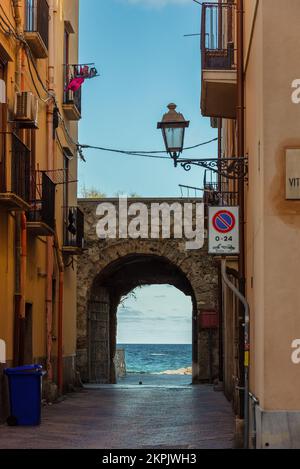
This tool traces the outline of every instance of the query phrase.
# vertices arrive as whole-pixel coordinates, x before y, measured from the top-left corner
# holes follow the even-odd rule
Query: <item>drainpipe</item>
[[[19,307],[20,335],[19,362],[22,365],[24,365],[24,353],[25,325],[26,311],[25,304],[26,306],[25,297],[26,286],[27,256],[27,220],[25,212],[22,212],[21,217],[21,245],[20,268],[20,292]]]
[[[25,299],[26,277],[27,249],[27,240],[26,215],[24,211],[20,213],[16,213],[15,222],[15,254],[16,258],[15,265],[15,316],[14,339],[14,365],[16,366],[24,364],[24,344],[25,322]],[[24,91],[24,77],[23,73],[24,61],[24,52],[23,45],[20,43],[18,47],[16,61],[16,91]],[[13,0],[13,10],[17,34],[21,36],[23,32],[22,29],[22,23],[20,1],[18,0]]]
[[[14,18],[16,26],[16,31],[19,36],[22,36],[23,33],[22,26],[21,11],[20,0],[14,0],[12,1],[13,7]],[[17,47],[18,47],[16,65],[16,85],[17,91],[19,91],[21,86],[21,79],[22,61],[21,52],[23,48],[23,44],[20,42]]]
[[[52,285],[54,266],[53,241],[53,237],[47,237],[47,244],[46,287],[46,302],[47,346],[47,372],[49,381],[53,381],[53,372],[51,360],[52,350],[53,303],[53,283]],[[53,0],[48,0],[49,12],[49,34],[48,57],[48,90],[50,93],[54,93],[54,15]],[[53,156],[54,152],[53,137],[53,101],[49,99],[47,110],[47,168],[49,171],[53,170]]]
[[[59,271],[59,292],[58,315],[58,339],[57,362],[57,381],[59,394],[62,395],[63,393],[63,304],[64,282],[64,264],[59,243],[58,234],[55,226],[55,236],[54,241],[55,249]]]
[[[244,309],[244,315],[245,319],[244,328],[244,354],[243,352],[244,360],[244,379],[245,383],[244,388],[244,449],[248,449],[249,445],[249,378],[249,363],[250,365],[249,357],[250,343],[249,345],[250,322],[250,311],[248,303],[245,297],[233,283],[232,283],[227,275],[226,259],[222,259],[221,263],[221,267],[222,277],[224,283],[233,293],[237,297],[241,303]]]
[[[245,120],[244,113],[245,109],[244,92],[244,0],[237,0],[237,84],[238,90],[237,103],[237,157],[244,158],[245,144],[244,130]],[[240,210],[239,231],[240,229],[240,245],[239,268],[239,287],[241,293],[244,297],[246,292],[245,285],[245,201],[244,180],[239,178],[238,185],[238,199]],[[244,386],[243,378],[245,374],[243,357],[244,355],[243,345],[245,332],[242,324],[240,324],[239,331],[239,349],[240,389]],[[241,310],[241,316],[243,315],[243,311]]]
[[[252,441],[252,445],[254,449],[256,449],[257,443],[257,428],[256,413],[256,409],[260,404],[259,400],[255,395],[250,392],[249,393],[249,397],[252,401],[252,414],[253,424]]]

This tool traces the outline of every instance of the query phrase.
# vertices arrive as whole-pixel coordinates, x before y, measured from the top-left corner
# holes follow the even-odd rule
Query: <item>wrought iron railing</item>
[[[81,88],[74,92],[70,90],[66,90],[64,93],[64,104],[70,104],[75,106],[80,114],[81,114]]]
[[[82,211],[77,207],[69,207],[65,209],[65,224],[64,243],[64,247],[72,247],[82,249],[84,246],[84,215]]]
[[[74,65],[65,65],[64,68],[64,104],[70,104],[75,106],[80,114],[81,114],[81,105],[82,97],[81,86],[78,90],[74,91],[70,90],[72,89],[68,89],[68,87],[71,81],[75,76],[76,78],[76,66]]]
[[[220,176],[218,181],[218,176],[211,172],[207,171],[205,173],[203,186],[204,190],[204,204],[211,206],[238,206],[238,189],[237,184],[239,183],[235,180],[222,181]]]
[[[231,2],[226,3],[203,3],[202,8],[201,39],[202,63],[202,69],[220,69],[229,70],[235,68],[234,59],[234,51],[233,32],[235,17],[234,13],[235,5]]]
[[[183,198],[203,198],[203,189],[198,187],[193,186],[185,185],[180,184],[179,187],[182,199]]]
[[[30,202],[30,149],[21,141],[17,135],[8,132],[6,133],[0,133],[1,160],[0,165],[0,193],[10,193],[14,194],[24,201],[28,203]]]
[[[28,221],[33,222],[40,222],[44,223],[54,231],[55,229],[55,196],[56,186],[46,173],[41,171],[36,171],[32,173],[32,183],[31,208],[28,214]]]
[[[11,191],[25,201],[28,202],[30,201],[30,151],[26,145],[14,134],[12,134],[12,142],[11,147],[12,151],[11,156]]]
[[[49,33],[49,8],[48,4],[46,0],[25,0],[25,32],[35,32],[39,33],[43,41],[46,48],[48,49]]]

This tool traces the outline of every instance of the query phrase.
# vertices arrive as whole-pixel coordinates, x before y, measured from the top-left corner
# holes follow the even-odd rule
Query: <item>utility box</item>
[[[210,310],[202,310],[200,314],[199,320],[201,329],[215,329],[219,328],[219,316],[218,312],[214,309]]]
[[[4,341],[0,339],[0,364],[5,364],[6,362],[6,345]]]

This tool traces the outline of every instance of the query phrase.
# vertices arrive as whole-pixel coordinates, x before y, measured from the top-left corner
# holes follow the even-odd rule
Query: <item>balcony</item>
[[[31,207],[28,213],[27,226],[28,231],[35,236],[52,236],[55,231],[55,198],[56,186],[54,183],[45,172],[35,171],[32,175],[32,194]]]
[[[0,133],[0,209],[10,211],[19,211],[28,210],[30,207],[30,151],[26,145],[13,133]]]
[[[210,171],[205,171],[204,181],[203,186],[204,195],[203,199],[206,206],[218,206],[229,207],[238,206],[238,181],[235,179],[230,180],[222,181],[222,177],[218,176],[214,173]]]
[[[48,58],[48,46],[49,24],[49,7],[46,0],[25,0],[25,39],[29,46],[34,56],[39,59]]]
[[[81,119],[81,86],[77,91],[73,92],[72,90],[66,90],[72,78],[76,76],[76,65],[66,65],[65,68],[64,90],[63,104],[63,108],[66,118],[72,121],[77,121]]]
[[[65,214],[64,219],[64,238],[63,253],[70,255],[74,255],[81,254],[84,248],[84,216],[82,211],[77,207],[69,207],[66,209],[64,209]]]
[[[201,109],[203,116],[214,118],[223,118],[236,119],[237,95],[237,73],[235,63],[235,53],[233,40],[233,36],[235,17],[235,5],[230,3],[204,3],[202,9],[201,42],[202,64],[202,86]]]

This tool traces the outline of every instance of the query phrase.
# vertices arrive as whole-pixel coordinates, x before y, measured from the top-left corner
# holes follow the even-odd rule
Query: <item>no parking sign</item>
[[[209,253],[217,255],[234,255],[239,254],[239,207],[209,207]]]

